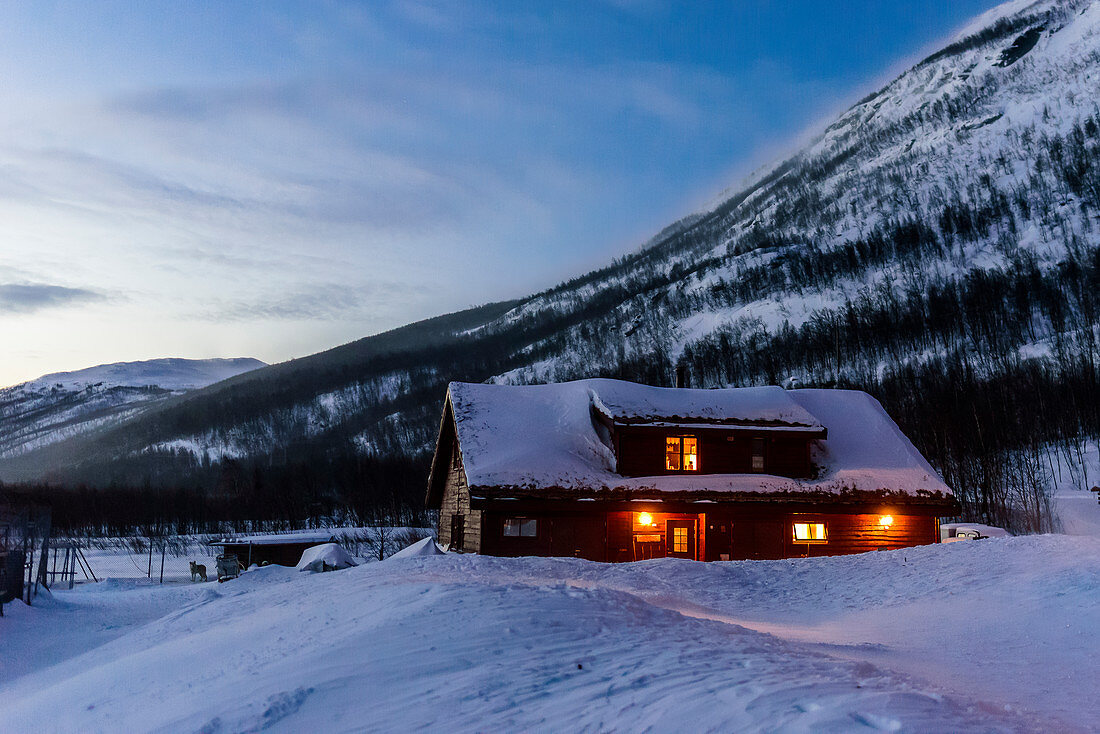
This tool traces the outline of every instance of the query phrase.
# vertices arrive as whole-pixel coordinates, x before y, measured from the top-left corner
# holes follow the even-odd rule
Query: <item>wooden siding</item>
[[[461,550],[468,552],[480,552],[482,535],[482,511],[471,508],[470,493],[467,485],[460,452],[456,442],[452,442],[450,460],[446,473],[439,515],[438,542],[444,545],[450,544],[455,540],[451,537],[452,519],[456,514],[461,514],[464,520],[463,525],[464,529]]]
[[[698,457],[699,467],[698,474],[752,474],[752,440],[761,437],[765,443],[765,466],[764,473],[795,478],[807,478],[812,472],[809,456],[810,439],[799,433],[737,431],[708,429],[683,430],[633,426],[617,426],[615,437],[618,471],[623,476],[652,476],[684,473],[667,471],[665,467],[665,440],[667,436],[695,436],[699,439]]]
[[[593,511],[562,507],[556,509],[510,500],[506,507],[499,501],[484,511],[483,536],[479,551],[490,555],[579,557],[591,560],[619,562],[636,560],[634,516],[639,512],[651,512],[658,521],[651,534],[664,536],[664,523],[669,519],[697,520],[696,544],[698,560],[771,559],[848,554],[909,547],[939,542],[936,516],[928,514],[902,514],[899,509],[845,512],[832,509],[827,512],[793,512],[786,508],[766,505],[734,507],[709,505],[706,512],[685,512],[660,503],[638,503],[629,510]],[[504,537],[503,530],[505,518],[530,518],[539,521],[536,537]],[[793,524],[799,522],[826,524],[827,540],[823,543],[795,542]],[[879,524],[883,514],[890,514],[894,521],[887,529]],[[440,529],[449,529],[449,520]]]
[[[851,513],[824,512],[789,513],[774,511],[735,512],[711,512],[708,516],[708,560],[720,560],[724,553],[732,559],[772,559],[797,557],[842,555],[879,550],[889,550],[939,542],[936,517],[926,515],[904,515],[897,512]],[[827,537],[824,543],[799,542],[794,539],[793,525],[803,523],[825,523]],[[894,520],[887,529],[882,526],[879,519],[888,513]]]
[[[634,519],[638,512],[651,512],[658,521],[651,533],[660,536],[665,543],[665,522],[670,519],[677,520],[696,520],[696,535],[694,541],[697,560],[706,559],[705,516],[701,513],[667,512],[662,507],[641,507],[636,511],[608,512],[608,550],[609,560],[626,562],[636,560],[635,555],[634,533],[636,529]]]
[[[532,556],[574,557],[597,561],[608,561],[608,521],[605,513],[564,512],[539,514],[502,511],[486,511],[483,516],[483,536],[481,548],[484,554],[510,557]],[[511,537],[503,535],[504,521],[509,518],[537,519],[537,535],[533,537]]]

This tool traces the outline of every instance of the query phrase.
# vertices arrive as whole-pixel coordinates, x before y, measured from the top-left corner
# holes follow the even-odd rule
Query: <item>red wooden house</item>
[[[937,517],[958,512],[953,494],[873,397],[858,391],[767,387],[706,390],[650,387],[616,380],[597,379],[558,384],[526,386],[451,383],[447,395],[427,492],[427,506],[439,509],[439,542],[457,550],[504,556],[571,556],[603,561],[627,561],[666,556],[713,560],[833,555],[938,542]]]

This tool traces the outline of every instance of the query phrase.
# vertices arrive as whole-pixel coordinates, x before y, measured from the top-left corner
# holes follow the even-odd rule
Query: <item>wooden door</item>
[[[666,523],[666,555],[673,557],[696,559],[696,519],[668,519]]]

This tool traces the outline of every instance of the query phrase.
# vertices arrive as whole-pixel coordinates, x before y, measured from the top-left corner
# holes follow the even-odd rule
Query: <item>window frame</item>
[[[673,526],[673,552],[678,553],[688,553],[690,545],[689,538],[689,528],[681,526]],[[683,549],[679,547],[682,539]],[[683,531],[682,538],[680,531]]]
[[[753,437],[750,441],[750,469],[752,473],[767,473],[767,440],[762,437]],[[757,445],[761,449],[757,454]],[[759,467],[757,467],[757,458],[759,458]]]
[[[506,517],[502,519],[502,537],[520,539],[534,539],[538,537],[538,518],[526,517]],[[514,534],[508,532],[510,523],[516,525],[518,532]],[[534,532],[530,533],[525,533],[524,531],[528,525],[532,526]]]
[[[689,434],[666,434],[664,454],[665,458],[665,471],[673,473],[700,473],[700,440],[697,435]],[[669,467],[669,442],[673,440],[678,441],[679,447],[678,453],[680,469],[674,469]],[[694,454],[685,454],[685,439],[691,439],[694,443]],[[685,464],[685,456],[694,456],[694,468],[690,469],[683,468]]]
[[[799,544],[828,544],[828,530],[826,521],[791,521],[793,542]],[[798,525],[805,525],[808,529],[820,526],[822,535],[820,538],[798,538]]]

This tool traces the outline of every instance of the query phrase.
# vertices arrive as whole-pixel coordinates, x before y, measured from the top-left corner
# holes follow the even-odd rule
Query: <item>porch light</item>
[[[884,529],[888,529],[893,524],[894,518],[890,515],[884,515],[879,518],[879,523]]]
[[[647,512],[641,512],[638,516],[638,521],[640,525],[645,526],[650,526],[654,524],[653,519],[651,514]]]

